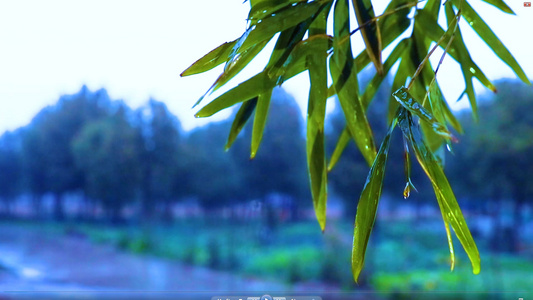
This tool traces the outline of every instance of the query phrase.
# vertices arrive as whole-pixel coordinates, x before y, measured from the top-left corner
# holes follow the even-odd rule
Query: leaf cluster
[[[468,97],[475,119],[477,115],[477,105],[473,82],[474,77],[493,92],[497,90],[474,61],[464,42],[459,24],[470,26],[503,62],[511,68],[522,81],[529,84],[527,77],[514,58],[485,22],[466,0],[437,1],[391,0],[381,15],[376,15],[371,0],[293,0],[250,0],[251,9],[248,18],[248,28],[241,37],[218,47],[197,61],[180,75],[187,76],[210,70],[219,65],[225,64],[223,71],[204,96],[221,87],[238,73],[279,33],[269,60],[263,71],[216,98],[200,109],[196,117],[207,117],[232,106],[239,105],[227,143],[229,148],[246,122],[254,115],[251,145],[251,158],[256,155],[262,138],[273,88],[300,73],[307,71],[310,82],[306,136],[307,160],[312,197],[317,219],[321,229],[325,230],[328,173],[335,165],[350,140],[354,140],[359,150],[371,168],[359,200],[355,224],[352,263],[353,274],[356,281],[363,267],[365,252],[375,218],[382,187],[391,132],[399,125],[404,137],[406,176],[405,198],[414,187],[410,179],[410,150],[432,182],[438,203],[441,209],[448,238],[453,270],[454,254],[449,224],[455,232],[470,258],[475,274],[480,270],[479,254],[443,169],[445,148],[451,149],[451,143],[456,140],[448,126],[462,134],[462,128],[444,98],[435,76],[446,53],[459,63],[465,86],[464,94]],[[367,117],[366,110],[380,86],[395,65],[397,65],[388,106],[389,131],[378,150]],[[324,123],[327,99],[336,95],[346,119],[346,127],[328,164],[325,152]],[[358,74],[370,64],[377,72],[363,92],[359,93]],[[360,32],[366,48],[354,57],[352,49],[352,36]],[[433,67],[428,60],[438,46],[445,51],[438,65]],[[502,0],[484,0],[505,13],[514,13]],[[353,30],[350,21],[350,10],[355,12],[357,28]],[[445,13],[446,25],[444,29],[437,21],[441,12]],[[383,62],[383,52],[388,48],[392,50]],[[333,28],[328,28],[328,18],[332,18]],[[332,79],[332,84],[328,86],[328,72]]]

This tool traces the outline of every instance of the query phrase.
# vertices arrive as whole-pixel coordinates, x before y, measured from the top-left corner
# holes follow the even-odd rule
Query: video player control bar
[[[216,296],[211,298],[211,300],[322,300],[322,298],[318,296],[277,296],[264,295],[260,296]]]

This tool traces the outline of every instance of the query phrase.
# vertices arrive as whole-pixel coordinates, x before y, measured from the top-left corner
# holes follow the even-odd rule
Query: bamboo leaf
[[[234,142],[244,126],[254,111],[257,104],[257,97],[247,101],[243,102],[236,115],[232,123],[227,143],[226,142],[225,150],[227,151],[231,146]]]
[[[265,68],[265,72],[272,82],[277,81],[277,79],[273,79],[271,74],[284,62],[297,44],[303,37],[311,21],[307,20],[292,28],[283,31],[280,35],[277,41],[268,63]],[[272,89],[269,89],[260,94],[259,94],[257,107],[253,125],[251,145],[251,152],[250,159],[256,158],[255,157],[260,145],[266,124],[269,106],[272,93]]]
[[[195,117],[208,117],[224,109],[241,102],[247,101],[256,97],[268,90],[273,88],[276,84],[269,80],[269,79],[264,72],[261,72],[220,96],[213,100],[196,113]]]
[[[477,109],[477,102],[472,80],[474,73],[477,73],[475,69],[469,68],[464,64],[460,64],[462,71],[465,83],[465,93],[469,100],[474,120],[477,120],[478,116]],[[460,56],[460,61],[466,61],[466,56],[470,57],[467,49],[464,43],[460,29],[455,32],[455,40],[454,38],[455,49]],[[455,14],[451,5],[445,5],[445,10],[448,26],[455,20]],[[497,91],[494,87],[492,91]]]
[[[395,117],[381,145],[367,177],[366,182],[361,193],[358,204],[355,221],[353,245],[352,252],[352,272],[356,283],[364,265],[366,250],[371,232],[374,224],[378,205],[381,195],[386,164],[390,143],[391,135],[396,125],[397,118]]]
[[[322,231],[325,231],[326,219],[327,185],[327,171],[325,154],[324,131],[324,122],[326,109],[327,91],[327,40],[319,39],[320,46],[319,50],[315,52],[313,56],[307,56],[306,63],[309,67],[310,87],[307,124],[307,157],[311,189],[313,198],[313,203],[317,219]],[[309,32],[310,39],[315,35],[325,35],[326,31],[326,20],[329,9],[324,9],[311,25]]]
[[[258,98],[256,110],[254,120],[252,133],[251,150],[251,154],[250,158],[254,158],[258,150],[263,134],[266,123],[272,92],[272,88],[263,93],[258,96]]]
[[[445,209],[444,208],[444,200],[440,194],[437,194],[436,196],[438,204],[442,214],[445,228],[447,237],[448,245],[450,253],[450,267],[451,271],[453,271],[455,266],[455,253],[453,243],[453,241],[449,227],[449,223],[448,218],[444,213]]]
[[[448,4],[446,7],[446,11],[448,18],[448,31],[444,31],[437,22],[435,18],[431,16],[423,10],[419,11],[417,15],[416,30],[430,39],[435,42],[439,41],[442,36],[445,36],[440,46],[444,50],[451,37],[449,29],[454,27],[456,23],[456,17]],[[473,74],[482,84],[494,92],[497,91],[495,87],[486,76],[473,61],[462,40],[461,34],[458,28],[451,46],[447,53],[461,65],[463,73]]]
[[[404,199],[406,199],[410,196],[411,190],[412,189],[416,191],[417,191],[416,187],[414,185],[411,180],[411,166],[410,153],[408,143],[405,137],[403,138],[404,148],[404,166],[405,172],[406,184],[404,188],[403,195]]]
[[[368,55],[374,64],[377,71],[380,75],[383,71],[383,68],[381,60],[381,53],[382,49],[380,29],[376,22],[370,22],[376,17],[372,5],[371,0],[352,0],[355,12],[362,36],[365,44]],[[369,23],[365,25],[368,21]]]
[[[183,77],[196,74],[208,71],[223,63],[227,61],[227,59],[231,52],[233,47],[237,40],[232,41],[224,43],[208,53],[194,63],[190,66],[184,71],[179,75]]]
[[[441,123],[428,111],[417,101],[413,98],[405,87],[401,88],[392,94],[401,105],[412,113],[416,115],[421,119],[428,123],[432,128],[434,132],[443,137],[449,139],[455,139],[451,133],[447,130],[446,126]]]
[[[525,73],[516,60],[496,35],[477,13],[468,3],[467,1],[453,0],[454,5],[462,9],[464,18],[470,26],[484,41],[501,60],[506,63],[523,82],[527,84],[531,84]]]
[[[247,66],[252,59],[256,57],[259,52],[264,49],[269,40],[266,40],[248,49],[232,59],[229,63],[227,63],[223,72],[217,79],[212,86],[211,91],[215,91],[237,75],[243,68]]]
[[[254,25],[259,20],[261,20],[275,13],[281,9],[285,8],[294,4],[302,2],[306,2],[306,0],[265,0],[261,1],[255,1],[253,2],[248,16],[248,20],[252,21]]]
[[[437,197],[437,201],[441,204],[442,213],[445,217],[444,221],[449,222],[466,252],[471,262],[474,274],[480,273],[480,261],[479,252],[466,223],[451,187],[443,171],[435,157],[425,144],[420,132],[413,122],[410,112],[403,110],[398,119],[398,121],[404,135],[409,141],[414,150],[418,161],[431,182]]]
[[[502,11],[507,13],[515,15],[514,11],[502,0],[481,0],[496,7]]]
[[[264,19],[253,27],[250,33],[240,48],[240,51],[244,51],[253,46],[259,43],[269,39],[278,32],[294,27],[317,14],[327,4],[323,4],[322,1],[310,2],[300,3],[294,6],[290,6],[277,12],[275,15]]]
[[[363,107],[357,93],[358,89],[357,70],[354,65],[350,41],[339,43],[343,38],[350,35],[350,29],[348,5],[348,0],[338,0],[334,10],[334,34],[336,38],[334,45],[334,51],[329,64],[334,87],[345,116],[350,133],[363,156],[370,166],[373,162],[376,154],[376,150],[372,132]]]

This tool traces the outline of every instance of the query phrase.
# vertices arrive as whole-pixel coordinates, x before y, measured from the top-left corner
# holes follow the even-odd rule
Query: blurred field
[[[17,222],[15,227],[24,232],[41,233],[51,239],[77,238],[102,247],[111,247],[121,252],[128,252],[138,257],[154,257],[164,259],[166,263],[175,262],[266,282],[266,286],[289,290],[308,290],[326,292],[343,292],[374,291],[384,298],[394,298],[414,292],[437,292],[465,294],[464,299],[487,298],[486,292],[529,292],[533,283],[533,258],[525,253],[518,255],[489,252],[488,241],[477,238],[482,258],[482,271],[480,275],[472,275],[470,264],[459,243],[455,241],[457,258],[455,271],[450,272],[449,256],[442,221],[419,220],[385,221],[378,223],[369,247],[366,267],[359,286],[353,283],[350,267],[352,224],[344,221],[330,222],[324,234],[320,232],[318,225],[311,221],[281,224],[269,230],[260,222],[237,222],[221,219],[180,221],[168,226],[159,225],[142,228],[135,226],[110,227],[106,225]],[[14,224],[3,222],[2,229],[13,228]],[[496,299],[509,294],[490,294]],[[77,253],[62,253],[66,258]],[[109,261],[104,263],[113,265],[112,256]],[[1,243],[10,243],[4,239]]]

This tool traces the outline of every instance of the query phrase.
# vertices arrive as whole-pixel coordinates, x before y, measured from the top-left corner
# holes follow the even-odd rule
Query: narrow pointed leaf
[[[338,0],[334,10],[334,34],[336,38],[334,45],[334,51],[329,64],[334,87],[346,119],[350,134],[354,139],[361,153],[369,165],[373,163],[376,153],[376,149],[371,128],[366,117],[365,110],[359,98],[358,89],[357,70],[353,62],[353,58],[349,39],[345,42],[339,42],[345,37],[350,36],[350,29],[348,5],[348,0]]]
[[[404,199],[406,199],[410,196],[411,190],[412,189],[416,191],[416,187],[414,185],[411,180],[411,163],[409,149],[408,143],[404,136],[403,140],[404,146],[404,166],[405,172],[406,184],[404,188],[403,195]]]
[[[259,20],[263,19],[275,13],[281,9],[285,8],[299,2],[306,2],[302,0],[266,0],[264,1],[257,1],[252,5],[249,13],[248,20],[255,22],[254,24]]]
[[[247,101],[272,88],[276,85],[262,72],[261,72],[215,99],[202,108],[195,116],[198,117],[208,117],[222,110],[241,102]]]
[[[382,49],[380,29],[376,22],[371,22],[376,17],[372,5],[371,0],[352,0],[355,12],[360,29],[369,57],[372,61],[378,73],[383,73],[383,68],[381,60],[381,53]],[[368,22],[370,23],[363,25]]]
[[[226,66],[223,73],[219,76],[215,82],[212,87],[212,91],[215,91],[237,75],[242,69],[248,65],[251,60],[255,58],[260,51],[264,49],[269,40],[266,40],[250,48],[242,53],[236,57],[229,63]]]
[[[465,76],[469,74],[473,75],[485,86],[495,93],[496,89],[494,84],[490,81],[477,65],[473,61],[462,40],[459,27],[455,33],[455,37],[450,48],[447,53],[459,63]],[[430,39],[435,42],[439,41],[442,36],[445,35],[445,37],[440,45],[443,50],[447,44],[451,36],[450,31],[444,31],[437,22],[436,19],[431,16],[423,10],[420,10],[417,15],[417,31],[426,36]],[[448,27],[449,29],[454,27],[456,23],[455,15],[451,9],[451,6],[447,5],[446,7],[446,11],[448,18]],[[425,25],[421,27],[420,22]]]
[[[196,74],[208,71],[212,69],[221,64],[226,62],[237,40],[232,41],[224,43],[213,50],[198,60],[190,66],[184,71],[179,75],[183,77]]]
[[[261,42],[269,39],[278,32],[285,30],[298,25],[300,23],[312,17],[320,11],[324,4],[319,1],[314,1],[316,2],[302,3],[294,6],[290,6],[278,12],[273,16],[264,19],[254,27],[240,48],[243,51]]]
[[[325,231],[326,219],[327,187],[327,170],[325,154],[324,131],[324,122],[326,109],[327,91],[327,40],[319,39],[321,45],[314,55],[307,57],[306,63],[309,67],[310,89],[308,107],[307,130],[307,157],[309,172],[310,182],[315,212],[317,219],[322,231]],[[326,31],[326,20],[329,9],[325,9],[315,20],[310,27],[309,33],[310,39],[315,35],[325,35]]]
[[[400,89],[393,93],[393,95],[400,104],[407,109],[412,113],[416,115],[421,119],[428,123],[437,134],[448,139],[454,139],[453,135],[447,130],[446,126],[441,123],[428,111],[417,101],[412,97],[405,87],[400,88]]]
[[[259,95],[255,114],[252,133],[251,150],[251,154],[250,158],[254,158],[258,150],[263,134],[266,123],[272,93],[272,89],[270,89]]]
[[[254,111],[257,104],[257,96],[256,98],[243,102],[236,115],[234,119],[231,127],[230,132],[225,148],[226,152],[234,142],[244,126]]]
[[[352,271],[354,279],[356,283],[364,265],[366,250],[370,236],[375,220],[378,205],[382,190],[386,164],[390,143],[391,135],[396,124],[396,117],[392,123],[387,134],[382,143],[368,175],[358,203],[355,221],[354,234],[352,253]]]
[[[425,144],[419,129],[415,125],[409,112],[405,111],[399,116],[399,124],[402,131],[415,151],[415,154],[419,163],[431,182],[438,200],[441,199],[442,209],[442,213],[446,217],[445,221],[449,222],[466,252],[471,262],[474,274],[480,273],[480,261],[479,252],[470,232],[466,224],[466,222],[450,185],[443,170],[435,157]]]
[[[506,63],[523,82],[527,84],[531,84],[525,73],[516,60],[496,35],[477,13],[468,3],[467,1],[453,0],[454,4],[462,9],[464,18],[472,28],[484,41],[501,60]]]
[[[448,245],[450,253],[450,267],[451,271],[453,271],[455,266],[455,253],[453,243],[453,241],[450,230],[449,225],[448,217],[444,214],[444,200],[443,200],[441,195],[437,194],[436,196],[438,204],[442,214],[443,219],[446,232]]]
[[[472,80],[473,74],[476,70],[471,68],[469,69],[466,64],[460,63],[465,83],[465,90],[464,94],[466,94],[469,100],[474,120],[477,120],[478,116],[477,109],[477,102]],[[454,50],[456,50],[459,56],[460,62],[465,62],[466,57],[469,56],[468,51],[464,43],[461,32],[459,26],[455,34],[454,44],[455,44]],[[455,21],[455,14],[451,5],[446,5],[445,10],[448,26]],[[496,91],[494,87],[493,91]],[[451,53],[453,54],[453,50]]]
[[[496,7],[502,11],[507,13],[515,15],[514,11],[502,0],[481,0]]]

